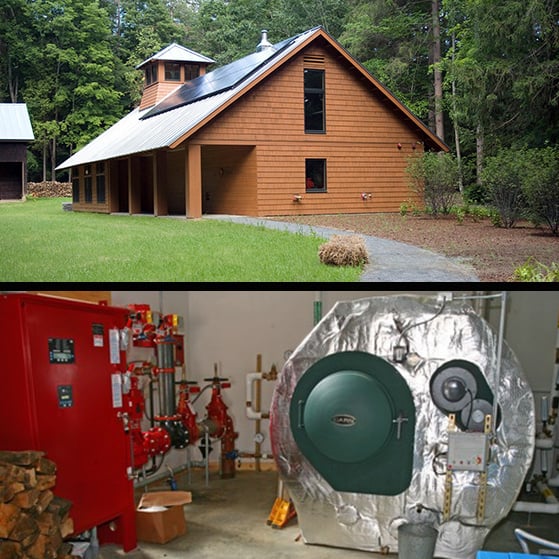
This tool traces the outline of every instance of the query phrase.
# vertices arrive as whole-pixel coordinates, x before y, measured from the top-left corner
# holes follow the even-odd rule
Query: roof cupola
[[[185,83],[205,74],[207,66],[216,61],[175,43],[173,43],[139,64],[136,68],[144,70],[144,88],[140,105],[140,110],[151,107],[159,102],[159,101]]]

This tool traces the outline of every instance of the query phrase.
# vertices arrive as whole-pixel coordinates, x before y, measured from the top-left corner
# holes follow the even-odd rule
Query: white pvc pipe
[[[266,418],[268,414],[263,414],[263,412],[254,410],[252,402],[252,389],[253,383],[257,380],[261,380],[263,373],[261,372],[253,372],[247,373],[246,380],[246,409],[247,417],[252,420],[257,420],[261,419]]]
[[[518,501],[513,504],[512,510],[516,512],[530,512],[550,514],[559,514],[559,502],[555,503],[529,502],[523,501]]]
[[[559,543],[553,542],[539,537],[525,531],[517,527],[514,531],[516,537],[522,549],[523,553],[529,554],[530,552],[528,545],[525,540],[527,540],[535,544],[540,545],[548,549],[559,550]]]
[[[553,439],[551,438],[536,438],[535,442],[535,446],[537,449],[548,450],[553,448]]]

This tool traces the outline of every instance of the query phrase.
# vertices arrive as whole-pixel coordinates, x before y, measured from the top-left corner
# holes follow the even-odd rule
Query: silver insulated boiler
[[[273,453],[282,479],[297,510],[300,529],[306,543],[386,553],[398,553],[401,528],[427,524],[436,538],[434,556],[451,559],[473,559],[492,527],[507,515],[516,499],[532,461],[535,426],[534,399],[518,361],[503,339],[506,293],[492,297],[501,297],[501,323],[497,332],[473,310],[471,297],[447,294],[436,296],[406,295],[370,298],[336,303],[289,357],[281,372],[272,399],[270,427]]]

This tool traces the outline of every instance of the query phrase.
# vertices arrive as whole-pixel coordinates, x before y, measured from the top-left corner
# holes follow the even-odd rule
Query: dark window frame
[[[166,62],[165,64],[164,71],[165,81],[172,81],[179,82],[181,81],[180,72],[181,65],[179,63],[171,62]]]
[[[145,73],[146,85],[150,85],[157,82],[158,80],[158,67],[157,63],[155,63],[147,66]]]
[[[72,202],[75,203],[79,203],[80,199],[80,180],[79,175],[72,178]]]
[[[326,158],[305,158],[305,192],[310,194],[315,193],[323,193],[327,192],[327,162]]]
[[[305,133],[316,134],[326,134],[326,128],[325,80],[325,70],[306,68],[304,70],[304,106],[305,128]]]
[[[97,203],[106,203],[105,173],[105,166],[104,162],[96,164],[96,189]]]
[[[189,81],[198,77],[199,77],[200,73],[200,66],[197,64],[185,64],[184,67],[185,77],[185,81]]]
[[[93,198],[92,193],[93,189],[92,188],[93,181],[92,180],[92,166],[87,164],[84,168],[84,203],[92,203]]]

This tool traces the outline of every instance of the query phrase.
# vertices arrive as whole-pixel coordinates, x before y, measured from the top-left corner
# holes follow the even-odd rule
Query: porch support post
[[[201,145],[195,144],[188,144],[187,151],[186,196],[186,217],[195,218],[200,218],[202,214],[202,181],[201,158]]]
[[[156,216],[163,216],[168,215],[167,184],[167,152],[160,150],[154,154],[154,208]]]
[[[153,204],[154,216],[156,217],[159,215],[161,215],[159,205],[159,199],[158,176],[158,163],[157,152],[152,155],[152,178],[153,200]]]

